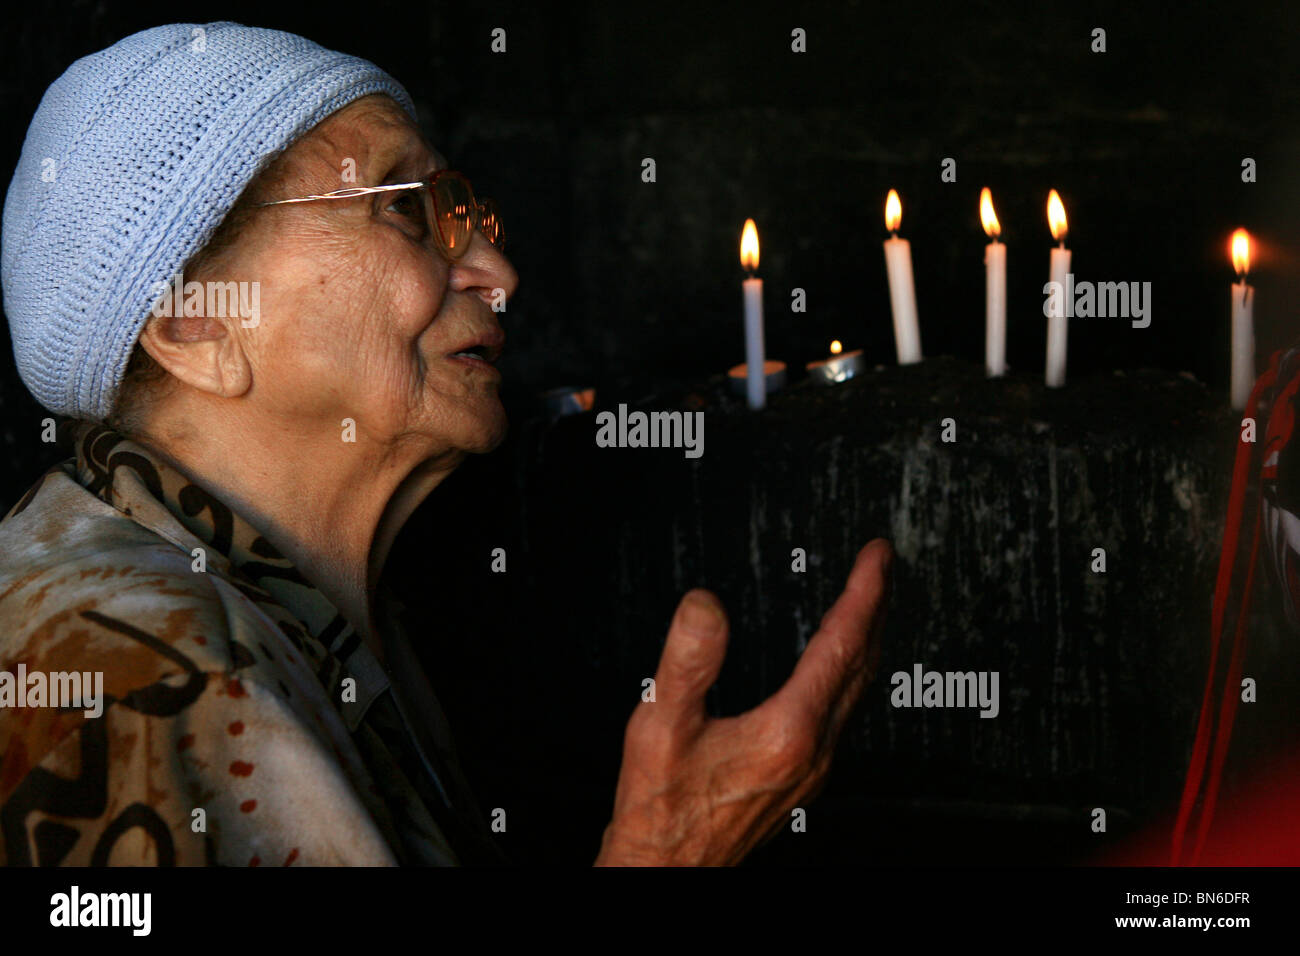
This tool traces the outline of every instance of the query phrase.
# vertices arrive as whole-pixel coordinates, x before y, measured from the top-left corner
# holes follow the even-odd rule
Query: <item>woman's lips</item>
[[[489,371],[493,375],[499,379],[501,375],[500,371],[488,361],[467,355],[457,354],[453,354],[447,357],[453,361],[472,368]]]
[[[505,340],[504,332],[499,328],[494,328],[483,331],[471,340],[463,342],[460,346],[449,353],[452,357],[461,357],[462,353],[472,353],[470,357],[489,364],[494,363],[499,358],[504,346]]]

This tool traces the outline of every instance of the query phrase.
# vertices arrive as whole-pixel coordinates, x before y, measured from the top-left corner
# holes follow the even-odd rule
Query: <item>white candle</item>
[[[1255,382],[1255,344],[1253,324],[1253,311],[1254,289],[1246,283],[1250,260],[1250,239],[1246,230],[1239,228],[1233,233],[1231,247],[1234,268],[1241,281],[1232,285],[1231,314],[1231,395],[1232,407],[1236,410],[1244,410]]]
[[[998,377],[1005,374],[1006,320],[1006,246],[999,242],[1000,225],[993,208],[990,190],[986,187],[982,190],[980,200],[980,214],[983,228],[992,241],[986,247],[984,260],[986,268],[986,373],[988,377]]]
[[[891,188],[886,202],[886,225],[892,237],[884,241],[884,251],[889,287],[898,361],[900,365],[919,362],[922,357],[909,241],[896,237],[901,220],[901,204],[897,192]]]
[[[757,269],[759,260],[759,245],[755,222],[747,218],[742,234],[741,247],[741,263],[750,275],[743,283],[743,303],[744,307],[747,397],[748,406],[753,410],[765,407],[766,391],[762,297],[763,284],[761,279],[753,278],[752,274]]]
[[[1048,219],[1053,238],[1059,241],[1059,247],[1051,250],[1050,269],[1050,282],[1056,285],[1049,286],[1048,315],[1045,379],[1047,387],[1060,387],[1064,385],[1067,359],[1068,315],[1069,310],[1067,281],[1071,265],[1071,252],[1064,247],[1068,228],[1065,212],[1058,193],[1052,189],[1048,201]]]

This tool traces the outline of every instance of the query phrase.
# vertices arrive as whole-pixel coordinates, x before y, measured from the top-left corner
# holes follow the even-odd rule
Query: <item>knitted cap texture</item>
[[[329,50],[296,35],[223,22],[161,26],[132,35],[104,50],[76,61],[46,92],[31,123],[5,200],[0,248],[0,282],[19,373],[38,402],[57,414],[102,421],[111,411],[131,353],[156,296],[155,282],[168,282],[203,245],[265,162],[335,111],[366,94],[387,93],[414,117],[414,103],[401,85],[368,61]]]

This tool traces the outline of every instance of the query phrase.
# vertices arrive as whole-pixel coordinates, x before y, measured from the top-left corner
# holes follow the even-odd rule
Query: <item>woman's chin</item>
[[[484,394],[476,399],[475,406],[466,416],[461,432],[460,440],[456,444],[465,451],[472,454],[483,454],[493,451],[503,442],[508,432],[508,421],[504,407],[497,396]]]
[[[482,450],[483,453],[489,452],[497,448],[506,438],[508,431],[508,419],[504,408],[499,399],[494,399],[495,410],[491,423],[485,431],[485,446]]]

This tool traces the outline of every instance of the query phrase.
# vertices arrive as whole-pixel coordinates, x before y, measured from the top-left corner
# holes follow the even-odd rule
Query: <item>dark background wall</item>
[[[568,572],[508,583],[487,578],[480,551],[501,539],[526,561],[581,560],[562,542],[572,527],[536,521],[565,490],[581,459],[543,458],[546,430],[531,417],[538,390],[569,383],[597,384],[603,397],[663,395],[742,361],[738,237],[745,217],[756,218],[762,239],[769,354],[800,368],[835,336],[887,366],[894,354],[881,249],[883,199],[891,186],[902,193],[926,355],[954,357],[954,371],[983,361],[983,236],[976,207],[981,186],[992,188],[1009,251],[1009,364],[1029,382],[1041,372],[1045,330],[1040,308],[1050,245],[1044,210],[1048,189],[1059,189],[1068,211],[1075,272],[1081,279],[1152,282],[1153,324],[1139,331],[1124,322],[1076,321],[1071,325],[1070,381],[1102,383],[1117,369],[1189,374],[1206,386],[1195,398],[1200,424],[1163,445],[1168,467],[1221,465],[1228,364],[1228,234],[1244,224],[1258,241],[1256,320],[1261,360],[1296,334],[1290,306],[1300,289],[1300,178],[1296,177],[1300,17],[1289,4],[1236,6],[1189,3],[1145,6],[861,3],[403,4],[381,1],[362,5],[71,3],[9,12],[0,63],[0,169],[11,170],[41,92],[75,59],[158,22],[227,19],[289,30],[380,63],[412,91],[432,143],[501,205],[521,289],[502,318],[509,342],[502,366],[515,434],[500,452],[465,466],[415,518],[395,557],[394,578],[408,595],[443,609],[448,633],[431,637],[430,663],[487,805],[519,807],[521,858],[589,860],[610,802],[620,727],[678,596],[693,584],[724,585],[729,550],[715,543],[667,577],[625,571],[664,552],[625,528]],[[882,790],[910,806],[931,849],[952,843],[939,816],[914,808],[936,793],[997,804],[1019,850],[979,837],[967,818],[965,842],[987,856],[1029,856],[1051,813],[1027,824],[1004,777],[962,790],[935,784],[946,765],[917,749],[918,787],[892,783]],[[6,348],[0,356],[0,510],[6,510],[56,452],[38,441],[41,412],[20,384]],[[1175,691],[1146,705],[1160,710],[1163,777],[1153,792],[1138,786],[1148,813],[1175,788],[1197,693],[1204,631],[1188,637]],[[1206,618],[1213,553],[1224,487],[1198,477],[1206,502],[1187,593],[1160,592],[1149,600],[1188,607],[1179,629]],[[580,522],[623,517],[659,486],[635,462],[591,488]],[[600,633],[573,634],[562,610],[565,581],[633,610]],[[1139,390],[1096,409],[1120,448],[1155,424]],[[1022,797],[1047,807],[1096,799],[1066,774]],[[839,815],[839,831],[860,836],[823,850],[851,859],[869,845],[851,807]],[[509,753],[544,754],[551,745],[565,760],[546,781],[537,761],[510,763]],[[562,695],[548,722],[529,701],[539,683]],[[606,650],[631,688],[592,695],[592,682],[609,679]],[[1138,626],[1164,652],[1173,622],[1155,616]],[[819,530],[833,581],[847,545]],[[991,606],[963,624],[968,637],[998,618]],[[897,513],[876,515],[861,534],[888,533]],[[686,527],[711,508],[709,498],[677,513]],[[1093,783],[1129,772],[1102,757]],[[792,288],[807,290],[808,313],[788,311]],[[790,52],[792,28],[807,30],[808,53]],[[1242,158],[1258,161],[1258,183],[1241,182]],[[1090,52],[1092,28],[1107,30],[1107,53]],[[507,30],[507,53],[489,51],[496,26]],[[940,181],[943,158],[957,159],[957,182]],[[658,182],[642,183],[641,160],[655,158]],[[739,580],[727,603],[762,592]],[[821,589],[798,612],[816,620]],[[516,641],[506,663],[492,641]],[[745,686],[771,689],[777,671]],[[749,534],[741,515],[731,537]],[[1079,852],[1052,844],[1057,859]],[[914,604],[927,599],[918,576]]]

